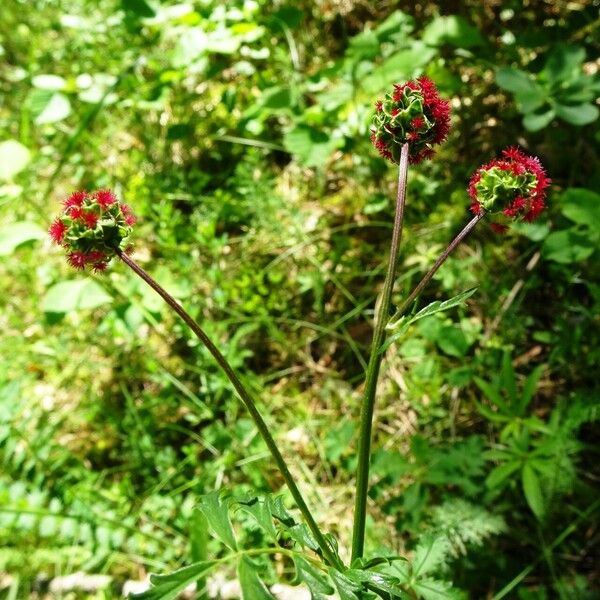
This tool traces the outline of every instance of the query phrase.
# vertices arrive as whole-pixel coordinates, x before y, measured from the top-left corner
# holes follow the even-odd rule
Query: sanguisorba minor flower
[[[448,101],[441,98],[435,85],[428,77],[422,76],[415,80],[411,80],[401,84],[395,84],[393,92],[386,94],[383,100],[377,100],[371,135],[371,140],[382,157],[398,164],[402,145],[409,143],[409,160],[413,165],[434,156],[433,146],[442,143],[447,137],[450,127],[450,105]]]
[[[66,250],[69,264],[78,269],[83,269],[88,266],[97,271],[103,271],[117,251],[126,249],[129,237],[136,219],[127,204],[121,203],[110,190],[100,190],[94,192],[78,191],[71,194],[64,203],[63,211],[54,221],[48,230],[52,240]]]
[[[501,222],[495,222],[491,225],[495,231],[501,232],[507,229],[506,220],[522,220],[528,222],[534,221],[545,207],[546,190],[551,183],[539,159],[525,154],[517,148],[511,147],[504,150],[501,158],[494,159],[476,170],[469,183],[468,190],[472,202],[471,209],[474,214],[488,213],[499,217]]]

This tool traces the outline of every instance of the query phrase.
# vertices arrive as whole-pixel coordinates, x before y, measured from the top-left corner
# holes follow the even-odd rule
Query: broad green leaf
[[[50,74],[40,74],[32,78],[32,83],[33,87],[40,89],[48,90],[57,91],[61,90],[65,88],[67,84],[66,80],[62,77],[56,75]]]
[[[311,549],[316,552],[320,551],[319,550],[319,546],[309,529],[303,522],[287,529],[287,530],[292,539],[302,546],[307,547]]]
[[[107,293],[106,290],[93,280],[94,279],[86,278],[59,282],[48,289],[42,301],[41,307],[44,312],[63,313],[67,313],[76,310],[89,309],[93,309],[113,301],[112,296]]]
[[[585,235],[573,229],[568,229],[551,233],[544,242],[542,249],[545,258],[562,264],[567,264],[582,261],[586,259],[592,255],[596,247],[595,240],[588,235]]]
[[[383,41],[390,37],[409,34],[414,28],[414,18],[410,15],[400,10],[397,10],[378,25],[374,32],[381,41]]]
[[[591,228],[597,227],[600,222],[600,194],[588,189],[580,188],[569,188],[561,195],[559,204],[561,212],[568,218],[578,224],[585,225]]]
[[[450,546],[447,538],[441,536],[419,544],[416,549],[412,563],[414,577],[420,577],[431,572],[443,563],[450,550]]]
[[[398,52],[388,58],[361,81],[361,86],[366,93],[373,94],[380,92],[399,80],[408,79],[421,72],[423,67],[435,56],[436,50],[426,46],[419,42],[414,42],[412,47]]]
[[[20,246],[28,242],[45,238],[48,233],[38,225],[31,222],[17,222],[0,228],[0,256],[6,256],[11,254]]]
[[[323,131],[307,125],[302,124],[289,131],[285,134],[283,139],[284,145],[287,151],[297,156],[302,164],[309,166],[324,166],[331,154],[338,144],[337,140],[333,139]]]
[[[484,39],[478,29],[472,25],[463,17],[456,15],[449,16],[439,16],[433,19],[426,27],[422,35],[422,40],[429,45],[438,46],[446,44],[462,48],[470,48],[476,46],[484,45]]]
[[[64,94],[57,92],[53,92],[45,90],[37,90],[39,93],[32,102],[32,113],[37,114],[35,118],[35,123],[39,125],[58,122],[68,117],[71,112],[71,105],[69,100]]]
[[[552,109],[542,113],[532,113],[526,114],[523,118],[523,124],[525,128],[529,131],[537,131],[542,129],[545,127],[555,118],[556,114],[554,110]]]
[[[522,473],[522,484],[525,497],[529,506],[538,519],[541,519],[545,511],[545,509],[539,478],[530,464],[526,463],[523,468]]]
[[[509,67],[505,67],[497,70],[496,73],[496,82],[501,88],[514,93],[531,93],[536,91],[537,85],[535,81],[531,78],[529,74],[521,70]]]
[[[558,104],[554,104],[554,110],[557,116],[571,124],[578,126],[586,125],[596,120],[600,113],[600,109],[596,106],[590,103],[583,103],[583,104],[571,106]]]
[[[250,514],[261,528],[269,537],[273,541],[277,540],[277,531],[273,522],[270,503],[268,499],[251,498],[253,499],[246,501],[237,501],[241,509]]]
[[[571,45],[561,45],[553,50],[544,66],[543,73],[547,75],[549,82],[559,82],[570,79],[581,71],[581,67],[586,57],[585,49],[579,46]]]
[[[464,331],[459,326],[453,325],[448,325],[441,328],[439,334],[436,339],[436,342],[442,351],[448,355],[460,358],[466,354],[470,346],[470,344],[465,335]]]
[[[208,572],[216,563],[216,561],[203,561],[185,567],[167,575],[151,575],[150,579],[152,587],[148,590],[139,594],[132,594],[131,598],[137,600],[174,600],[191,584],[204,577]]]
[[[521,468],[521,463],[518,461],[512,461],[499,466],[492,470],[485,481],[486,487],[493,489],[501,486],[502,483],[515,472]]]
[[[329,581],[325,573],[313,565],[299,554],[295,554],[293,558],[296,571],[296,576],[294,580],[295,584],[303,583],[307,585],[314,599],[321,598],[325,595],[333,594],[334,590]]]
[[[0,143],[0,181],[7,181],[11,180],[29,164],[31,155],[28,149],[16,140],[7,140]]]
[[[204,514],[210,527],[218,538],[231,549],[236,550],[237,546],[229,515],[229,503],[217,492],[213,492],[205,495],[200,499],[199,508]]]
[[[274,600],[274,598],[261,580],[256,572],[256,566],[245,556],[241,558],[238,567],[238,575],[242,592],[243,600]]]

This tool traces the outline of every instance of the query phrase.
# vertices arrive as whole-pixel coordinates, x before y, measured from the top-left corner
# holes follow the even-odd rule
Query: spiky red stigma
[[[49,228],[49,235],[55,243],[66,249],[68,263],[75,268],[82,269],[89,266],[96,271],[104,271],[117,250],[125,250],[135,219],[129,206],[119,202],[116,196],[108,189],[93,192],[77,191],[70,195],[64,203],[62,214],[57,217]]]
[[[376,111],[373,118],[373,127],[371,131],[371,141],[382,157],[398,164],[403,143],[409,143],[409,161],[414,164],[430,158],[435,154],[432,146],[440,144],[446,139],[450,128],[450,105],[448,101],[441,98],[435,85],[428,77],[423,76],[402,84],[395,84],[393,92],[386,94],[385,98],[376,102]]]
[[[472,201],[471,210],[476,214],[480,214],[484,211],[490,213],[503,216],[505,220],[510,219],[530,222],[537,218],[545,207],[546,191],[551,182],[538,158],[526,155],[515,146],[503,150],[501,158],[494,159],[477,169],[469,182],[468,191]],[[500,223],[495,223],[505,229],[507,225]]]

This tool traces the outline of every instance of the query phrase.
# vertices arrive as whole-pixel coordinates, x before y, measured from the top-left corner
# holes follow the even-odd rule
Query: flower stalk
[[[260,434],[267,446],[311,532],[319,546],[326,561],[339,570],[343,570],[344,566],[323,535],[290,472],[286,462],[260,413],[252,396],[233,369],[224,356],[198,324],[171,295],[129,256],[120,249],[116,249],[117,256],[138,276],[153,289],[184,322],[205,346],[229,379],[244,405],[249,412]]]
[[[388,267],[377,315],[371,347],[371,352],[366,375],[365,387],[361,406],[355,505],[352,544],[352,561],[363,556],[364,547],[368,485],[371,448],[372,427],[376,390],[382,355],[379,350],[385,339],[386,326],[390,316],[391,299],[397,268],[399,248],[401,242],[406,192],[409,155],[409,143],[404,143],[401,148],[396,203],[396,209]]]

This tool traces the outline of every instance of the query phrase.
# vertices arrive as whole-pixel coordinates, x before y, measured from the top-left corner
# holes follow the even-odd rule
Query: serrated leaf
[[[363,589],[362,585],[353,581],[340,572],[334,569],[330,569],[329,572],[330,576],[333,581],[341,600],[362,600],[368,597],[373,597],[372,595],[366,596],[362,590]]]
[[[237,550],[237,545],[234,534],[229,515],[229,503],[217,492],[213,492],[204,496],[200,499],[199,508],[203,513],[207,520],[210,527],[215,535],[226,545],[233,550]]]
[[[39,225],[29,222],[19,222],[5,226],[0,229],[0,256],[6,256],[11,254],[20,246],[28,242],[36,240],[43,239],[48,234]]]
[[[31,159],[30,151],[22,144],[15,140],[7,140],[0,143],[0,181],[7,181],[11,180],[28,165]]]
[[[304,583],[309,589],[312,595],[315,600],[322,598],[325,595],[333,594],[334,590],[328,579],[326,574],[322,571],[314,566],[299,554],[295,554],[293,559],[296,570],[296,576],[294,580],[294,584]]]
[[[273,542],[277,539],[277,531],[273,522],[273,518],[271,512],[271,507],[268,499],[263,500],[255,497],[247,501],[238,501],[240,508],[251,515],[264,532],[268,535]]]
[[[450,550],[450,546],[446,537],[441,536],[419,544],[416,549],[412,563],[414,577],[421,577],[439,567],[444,561]]]
[[[270,501],[270,508],[272,516],[276,518],[283,525],[286,527],[293,527],[296,523],[293,517],[284,506],[283,500],[283,496],[277,496],[276,498]]]
[[[522,474],[522,481],[523,489],[527,503],[537,518],[541,519],[545,511],[545,507],[542,494],[539,478],[530,464],[526,463],[523,467]]]
[[[216,564],[216,561],[202,561],[183,568],[166,575],[151,575],[150,579],[152,587],[148,590],[139,594],[134,594],[129,597],[136,600],[175,600],[188,586],[206,575],[211,568]]]
[[[409,597],[400,586],[400,581],[397,577],[374,571],[358,569],[347,569],[344,573],[348,578],[359,584],[367,584],[370,589],[381,593],[388,594],[393,598],[404,599]]]
[[[242,592],[243,600],[274,600],[274,598],[265,585],[260,579],[256,571],[255,565],[246,557],[242,557],[238,565],[238,575]]]
[[[111,303],[113,299],[106,291],[106,290],[93,280],[86,278],[59,282],[48,289],[42,301],[41,307],[44,312],[63,313],[67,313],[75,310],[90,309],[96,308],[104,304]]]

